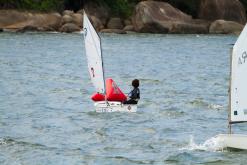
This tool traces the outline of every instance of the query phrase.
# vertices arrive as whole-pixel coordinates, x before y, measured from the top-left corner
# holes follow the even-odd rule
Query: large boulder
[[[74,13],[74,11],[68,10],[64,10],[63,13],[63,15],[73,15]]]
[[[133,25],[127,25],[122,29],[125,31],[135,31]]]
[[[71,15],[63,15],[62,17],[61,24],[63,25],[67,23],[73,23],[73,19]]]
[[[75,24],[71,23],[66,23],[68,24],[64,24],[59,30],[61,32],[69,33],[74,32],[80,31],[80,27]]]
[[[72,15],[73,21],[74,23],[80,27],[83,27],[83,15],[79,13],[76,13]]]
[[[215,34],[239,34],[241,32],[244,27],[245,26],[236,22],[230,21],[221,20],[217,20],[215,21],[211,24],[211,25],[209,29],[209,32]]]
[[[97,32],[98,31],[99,31],[105,27],[103,25],[102,22],[99,20],[100,19],[94,16],[88,16],[91,18],[89,18],[93,25]]]
[[[61,23],[63,25],[69,23],[73,23],[80,27],[84,26],[83,25],[83,15],[79,13],[69,13],[71,14],[67,14],[63,15]]]
[[[0,10],[0,28],[3,28],[9,25],[11,25],[19,22],[23,22],[27,20],[29,16],[28,15],[27,13],[15,11],[16,10]]]
[[[162,33],[207,33],[208,31],[208,27],[209,25],[205,23],[202,24],[197,21],[194,21],[191,16],[186,14],[175,8],[169,4],[164,2],[152,1],[144,1],[142,2],[141,2],[136,6],[132,22],[133,22],[134,27],[137,32],[141,32]]]
[[[123,29],[123,24],[121,19],[116,17],[117,18],[111,18],[107,24],[107,28],[110,29]]]
[[[246,15],[245,10],[243,6],[239,0],[201,0],[201,3],[199,13],[199,18],[208,20],[212,21],[220,19],[231,21],[233,21],[243,24],[247,23],[246,22]]]
[[[0,10],[0,28],[6,29],[8,30],[9,29],[18,30],[27,27],[26,29],[47,29],[58,30],[60,26],[61,19],[61,15],[58,13],[41,13],[25,12],[21,12],[13,10]]]

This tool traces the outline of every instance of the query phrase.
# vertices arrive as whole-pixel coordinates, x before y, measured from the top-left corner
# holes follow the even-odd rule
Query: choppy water
[[[227,132],[227,117],[229,69],[229,53],[231,44],[236,41],[236,36],[192,35],[152,35],[137,34],[121,35],[107,34],[102,35],[104,59],[106,77],[112,77],[126,93],[131,89],[130,83],[132,79],[139,78],[141,83],[141,99],[138,113],[129,114],[123,113],[116,113],[98,114],[93,111],[94,107],[90,97],[94,90],[89,80],[87,71],[83,40],[81,34],[44,34],[34,33],[18,34],[0,33],[0,164],[7,165],[24,165],[91,164],[195,164],[247,164],[246,152],[242,151],[236,152],[223,150],[214,135]],[[235,132],[247,132],[246,124],[234,126]]]

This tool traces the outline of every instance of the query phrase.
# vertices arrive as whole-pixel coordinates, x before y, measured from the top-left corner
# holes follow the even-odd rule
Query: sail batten
[[[91,80],[96,90],[96,92],[101,93],[105,93],[105,82],[104,75],[103,64],[101,48],[101,43],[100,38],[97,33],[87,16],[85,12],[84,13],[83,27],[84,33],[84,37],[85,47],[88,64],[88,69]]]
[[[230,106],[231,110],[230,111],[230,120],[229,122],[233,124],[234,123],[247,122],[247,26],[245,26],[245,27],[240,35],[233,48],[232,54],[232,58],[231,81],[231,88],[230,101],[231,99]]]

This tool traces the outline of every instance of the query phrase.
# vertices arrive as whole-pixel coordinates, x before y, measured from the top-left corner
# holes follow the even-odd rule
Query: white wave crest
[[[218,151],[223,151],[224,147],[224,142],[223,144],[222,138],[221,140],[218,136],[214,137],[211,138],[205,141],[204,143],[200,144],[196,144],[194,140],[194,138],[192,135],[190,138],[189,144],[186,146],[180,149],[183,150],[199,150],[215,152]]]
[[[224,108],[224,106],[215,104],[212,104],[208,105],[208,108],[218,110],[220,110]]]
[[[6,144],[6,143],[5,139],[1,139],[0,137],[0,145],[2,145]]]

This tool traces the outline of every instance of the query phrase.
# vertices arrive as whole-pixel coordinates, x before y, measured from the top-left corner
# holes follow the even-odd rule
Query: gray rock
[[[221,20],[217,20],[215,21],[214,21],[211,25],[209,29],[209,32],[212,34],[239,34],[243,29],[244,27],[245,26],[236,22],[230,21]]]
[[[125,26],[123,30],[126,31],[135,31],[134,26],[132,25],[128,25],[126,26]]]
[[[75,24],[71,23],[66,23],[68,24],[64,24],[59,30],[61,32],[71,33],[72,32],[80,31],[80,27]]]
[[[15,24],[19,22],[23,22],[27,20],[29,18],[28,13],[24,12],[20,12],[15,10],[0,10],[0,28],[3,28],[10,25]]]
[[[80,27],[83,27],[83,15],[79,13],[76,13],[72,15],[73,22]]]
[[[137,32],[141,32],[162,33],[168,33],[171,28],[173,27],[173,23],[176,22],[188,22],[192,20],[192,17],[171,6],[170,4],[164,2],[152,1],[145,1],[138,3],[136,7],[135,8],[134,15],[132,21],[134,27]]]
[[[119,18],[111,18],[107,24],[107,28],[110,29],[123,29],[123,24],[121,19]]]
[[[201,3],[199,13],[199,18],[208,20],[212,21],[222,19],[224,20],[237,22],[243,24],[247,23],[246,22],[246,14],[245,10],[243,6],[239,0],[201,0]]]
[[[58,13],[41,13],[27,12],[23,12],[12,10],[0,10],[0,28],[2,28],[8,30],[12,30],[25,29],[25,27],[32,29],[31,27],[36,27],[41,29],[44,28],[48,28],[56,30],[60,27],[61,19],[61,15]]]
[[[74,14],[74,12],[70,10],[64,10],[63,13],[63,15],[70,15]]]
[[[63,15],[61,22],[62,25],[69,23],[73,23],[73,19],[71,15]]]
[[[64,15],[63,15],[61,23],[63,25],[68,23],[72,23],[78,25],[76,26],[82,27],[83,25],[83,15],[78,13],[74,13],[76,14]]]

